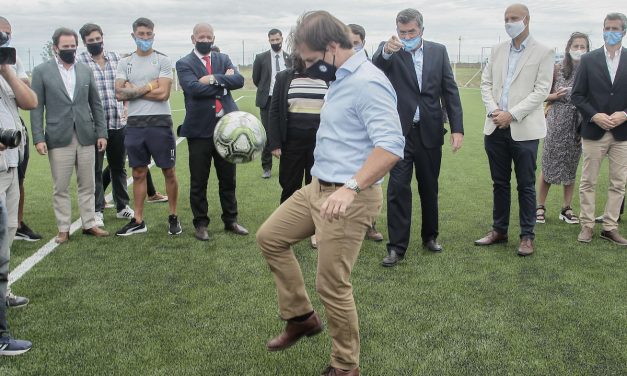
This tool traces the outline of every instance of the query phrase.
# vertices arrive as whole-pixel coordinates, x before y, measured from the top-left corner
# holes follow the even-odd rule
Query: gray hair
[[[420,29],[424,29],[423,18],[422,14],[417,10],[412,8],[408,8],[399,12],[396,18],[396,23],[407,24],[413,22],[411,21],[415,21]]]
[[[607,20],[621,20],[622,24],[622,27],[623,31],[627,31],[627,17],[622,13],[614,12],[616,13],[611,13],[607,14],[604,20],[604,25]]]

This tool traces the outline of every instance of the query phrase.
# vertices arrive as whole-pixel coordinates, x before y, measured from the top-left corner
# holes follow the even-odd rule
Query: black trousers
[[[422,221],[421,226],[421,237],[423,242],[438,238],[438,180],[441,166],[442,150],[441,146],[436,148],[428,149],[423,146],[419,126],[413,126],[406,137],[406,143],[404,151],[404,159],[399,161],[390,172],[387,193],[387,210],[389,242],[387,246],[388,251],[393,250],[400,254],[404,254],[409,246],[412,206],[411,180],[415,169],[421,206]]]
[[[193,215],[193,223],[195,227],[205,227],[209,225],[207,194],[207,188],[212,159],[214,164],[218,181],[219,197],[222,210],[222,221],[227,225],[236,222],[238,213],[237,208],[237,204],[235,192],[236,188],[236,165],[228,162],[221,157],[216,151],[213,143],[213,139],[209,138],[187,138],[189,154],[190,184],[190,204]]]
[[[281,149],[281,155],[279,167],[279,182],[282,189],[280,202],[282,203],[290,197],[295,192],[303,186],[303,175],[305,179],[305,184],[309,184],[312,179],[310,172],[314,162],[313,153],[315,147],[316,137],[316,130],[292,130],[288,129],[287,138]]]
[[[104,193],[110,181],[112,185],[112,194],[116,205],[117,211],[123,210],[130,201],[127,189],[127,173],[125,165],[126,161],[126,151],[124,143],[126,128],[114,130],[109,129],[108,134],[107,147],[105,152],[98,152],[97,146],[95,152],[95,212],[103,212],[105,203]],[[103,173],[103,160],[106,152],[108,164],[107,170]]]
[[[261,157],[261,164],[264,171],[272,169],[272,156],[271,151],[269,146],[269,142],[267,142],[262,152]],[[269,112],[271,99],[271,96],[269,96],[265,107],[260,109],[261,122],[266,132],[266,136],[268,134]]]
[[[535,238],[534,230],[536,219],[536,193],[535,189],[536,163],[539,140],[517,141],[512,139],[510,129],[497,129],[490,135],[486,135],[484,139],[485,147],[489,162],[491,175],[493,182],[493,229],[502,234],[508,234],[511,200],[511,174],[513,161],[517,184],[519,207],[519,218],[521,230],[520,237]]]

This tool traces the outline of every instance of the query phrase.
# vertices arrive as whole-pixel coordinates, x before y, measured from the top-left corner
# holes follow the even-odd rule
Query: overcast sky
[[[503,14],[508,2],[489,0],[437,0],[409,2],[390,0],[307,1],[259,0],[232,1],[172,0],[110,0],[104,1],[52,0],[3,0],[0,14],[11,21],[13,32],[12,43],[28,70],[28,48],[35,65],[40,63],[42,48],[57,27],[65,26],[78,30],[85,22],[95,22],[103,28],[106,48],[120,52],[130,52],[136,48],[130,36],[132,22],[139,17],[148,17],[155,22],[155,48],[171,57],[174,61],[191,51],[190,33],[196,22],[209,22],[214,26],[217,44],[236,64],[251,63],[255,53],[268,49],[267,32],[270,28],[280,28],[286,36],[301,13],[308,10],[326,9],[344,22],[362,24],[366,30],[366,46],[369,52],[382,40],[387,40],[395,31],[395,17],[399,10],[409,7],[417,8],[423,14],[425,26],[424,38],[446,44],[452,61],[456,61],[459,51],[459,39],[461,35],[461,62],[478,60],[482,47],[491,46],[507,38],[503,25]],[[569,36],[574,30],[589,33],[594,48],[602,45],[602,20],[608,12],[627,12],[625,0],[535,0],[526,2],[531,11],[531,33],[538,40],[549,46],[562,51]]]

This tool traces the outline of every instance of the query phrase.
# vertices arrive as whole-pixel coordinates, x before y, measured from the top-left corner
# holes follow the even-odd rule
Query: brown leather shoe
[[[520,256],[528,256],[533,254],[534,250],[534,243],[533,239],[529,238],[522,238],[517,253]]]
[[[371,225],[373,226],[369,227],[366,233],[366,239],[376,242],[380,242],[383,240],[383,236],[380,232],[376,230],[375,225]]]
[[[306,320],[302,322],[288,321],[285,329],[283,333],[269,341],[267,344],[268,351],[281,351],[293,345],[304,336],[310,337],[320,333],[323,329],[322,323],[317,313],[313,311],[313,314]]]
[[[359,368],[354,369],[350,370],[344,370],[332,367],[333,366],[328,366],[323,372],[320,376],[359,376],[360,374]]]
[[[591,227],[583,226],[582,227],[577,239],[580,242],[586,243],[590,243],[592,241],[593,235],[593,230]]]
[[[68,241],[69,241],[69,232],[59,232],[57,236],[55,238],[55,242],[58,244],[62,244]]]
[[[490,230],[486,235],[486,236],[482,238],[475,241],[474,244],[478,246],[487,246],[499,243],[504,243],[508,241],[508,236],[506,235],[501,234],[494,230]]]
[[[97,237],[105,237],[109,236],[109,232],[106,231],[96,226],[93,227],[89,229],[83,229],[82,232],[85,235],[89,235]]]
[[[236,222],[229,224],[225,224],[225,230],[231,232],[232,232],[238,235],[247,235],[249,234],[248,230]]]
[[[619,230],[613,229],[615,230],[607,231],[602,231],[600,235],[601,238],[611,241],[616,244],[619,245],[623,246],[627,246],[627,239],[623,238],[618,231]]]

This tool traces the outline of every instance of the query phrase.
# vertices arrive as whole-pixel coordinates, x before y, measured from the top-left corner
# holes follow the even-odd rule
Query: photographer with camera
[[[18,77],[13,66],[15,62],[15,49],[8,47],[0,47],[0,209],[0,297],[6,296],[9,270],[10,248],[18,226],[19,185],[17,168],[23,155],[24,146],[22,136],[22,126],[17,107],[27,110],[35,108],[37,104],[37,97],[27,84]],[[7,310],[7,304],[0,304],[0,355],[19,355],[29,350],[32,346],[31,342],[12,339],[9,334],[6,316]],[[0,31],[0,46],[5,45],[8,41],[8,34]]]

